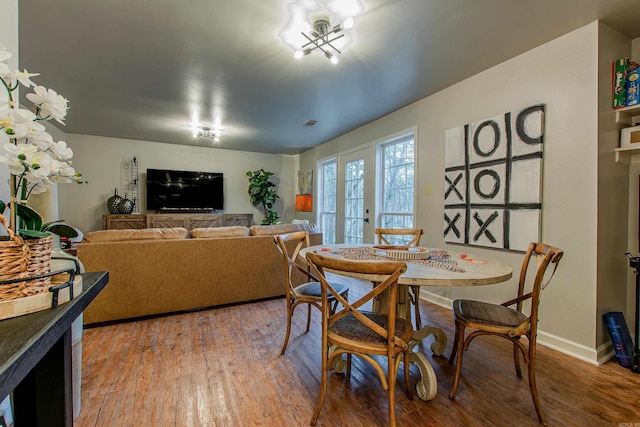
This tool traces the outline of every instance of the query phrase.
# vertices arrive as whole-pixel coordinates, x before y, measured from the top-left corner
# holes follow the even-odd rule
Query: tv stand
[[[253,225],[253,214],[200,213],[161,213],[157,214],[115,214],[103,215],[103,229],[134,229],[157,228],[181,227],[191,230],[195,228],[220,227],[225,226],[245,226],[249,227]]]

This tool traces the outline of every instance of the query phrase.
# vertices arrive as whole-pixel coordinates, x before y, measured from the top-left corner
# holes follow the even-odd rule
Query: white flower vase
[[[79,416],[81,408],[81,389],[82,367],[82,346],[83,324],[83,314],[81,313],[71,325],[72,345],[73,409],[73,420]],[[76,264],[80,267],[78,273],[85,273],[84,265],[74,256],[62,250],[60,244],[60,236],[53,234],[53,240],[52,259],[51,263],[52,271],[68,268],[76,268]]]

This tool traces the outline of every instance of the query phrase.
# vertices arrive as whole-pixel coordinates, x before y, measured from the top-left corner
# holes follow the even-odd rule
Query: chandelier
[[[363,0],[290,0],[287,6],[288,18],[286,23],[279,33],[280,40],[294,52],[294,58],[299,59],[314,52],[319,52],[333,63],[338,64],[338,57],[354,40],[354,18],[363,13],[365,9]]]
[[[219,116],[216,117],[213,124],[211,125],[204,124],[200,122],[198,116],[197,111],[194,110],[191,121],[188,125],[192,132],[194,138],[199,137],[208,138],[213,139],[214,142],[219,142],[222,135],[224,131],[224,127],[221,126],[221,121]]]
[[[309,54],[318,48],[333,64],[338,64],[338,59],[335,53],[339,54],[343,53],[332,43],[344,37],[343,30],[352,28],[354,24],[354,20],[351,16],[341,25],[339,24],[331,27],[330,22],[328,17],[323,17],[316,20],[313,24],[313,30],[309,35],[302,31],[301,34],[308,42],[301,46],[301,50],[295,52],[294,57],[298,59]]]

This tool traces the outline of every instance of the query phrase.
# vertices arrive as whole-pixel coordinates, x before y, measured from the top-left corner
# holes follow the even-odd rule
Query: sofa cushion
[[[154,240],[177,239],[187,239],[189,236],[189,231],[185,228],[176,227],[174,228],[159,228],[137,229],[107,230],[94,231],[85,234],[84,241],[89,242],[112,242],[136,240]]]
[[[317,225],[313,224],[278,224],[274,225],[266,225],[254,226],[250,227],[250,236],[256,236],[273,235],[287,233],[298,231],[306,231],[309,233],[318,233],[319,229]]]
[[[189,234],[191,238],[212,238],[235,237],[244,237],[249,236],[249,228],[244,226],[229,226],[225,227],[220,227],[198,228],[192,229]]]

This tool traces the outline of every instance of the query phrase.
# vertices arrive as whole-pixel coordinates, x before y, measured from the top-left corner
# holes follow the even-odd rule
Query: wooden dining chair
[[[395,385],[400,362],[404,362],[404,383],[409,399],[413,399],[409,374],[409,349],[408,344],[412,337],[413,329],[410,321],[395,317],[398,291],[398,277],[407,270],[405,262],[382,262],[358,261],[327,257],[314,253],[306,253],[307,260],[313,272],[320,280],[323,303],[322,330],[322,373],[320,391],[311,422],[312,426],[316,424],[326,394],[328,370],[335,360],[343,354],[347,355],[346,375],[349,382],[351,371],[351,359],[353,354],[372,365],[388,395],[389,417],[390,426],[395,426]],[[353,303],[347,302],[325,278],[327,269],[333,273],[344,274],[355,273],[360,278],[380,283],[368,293]],[[381,309],[393,315],[358,310],[366,303],[371,301],[383,292],[388,292],[387,306]],[[327,306],[329,295],[334,295],[343,308],[333,314]],[[372,355],[387,356],[387,367],[386,372]]]
[[[310,329],[311,311],[312,305],[322,311],[322,305],[321,289],[319,280],[296,262],[299,253],[302,248],[309,246],[309,237],[307,231],[299,231],[285,234],[275,235],[274,241],[282,256],[284,264],[286,288],[287,320],[287,327],[284,342],[281,351],[281,356],[285,353],[290,335],[292,317],[297,306],[304,304],[308,305],[306,332]],[[334,288],[337,293],[341,295],[344,300],[348,300],[349,287],[345,284],[335,284]],[[295,286],[293,281],[294,271],[298,271],[308,278],[308,282]],[[327,299],[331,312],[335,311],[337,302],[333,295],[329,295]],[[293,246],[293,251],[290,256],[287,246]]]
[[[374,231],[379,244],[392,245],[415,246],[419,246],[421,237],[424,233],[423,229],[416,229],[376,228]],[[411,303],[414,307],[415,324],[416,330],[422,328],[419,304],[420,286],[409,286],[409,296]]]
[[[456,332],[452,351],[449,361],[452,365],[457,356],[455,374],[450,394],[451,399],[455,398],[461,374],[463,352],[468,349],[470,342],[475,338],[482,335],[491,335],[505,338],[513,343],[513,356],[517,377],[522,378],[519,353],[523,356],[524,362],[528,364],[528,373],[529,387],[539,422],[546,425],[546,421],[537,392],[535,377],[536,346],[539,302],[542,290],[548,285],[556,270],[563,255],[563,250],[541,243],[530,243],[522,264],[519,280],[517,297],[499,305],[483,302],[463,299],[453,301],[453,308]],[[527,277],[530,260],[535,257],[537,261],[537,269],[532,284],[528,284]],[[523,308],[525,301],[529,301],[529,315]],[[545,281],[545,274],[552,263],[553,269]],[[474,329],[465,339],[465,328]],[[526,342],[520,341],[521,336],[527,338]],[[515,305],[514,309],[509,307]]]

